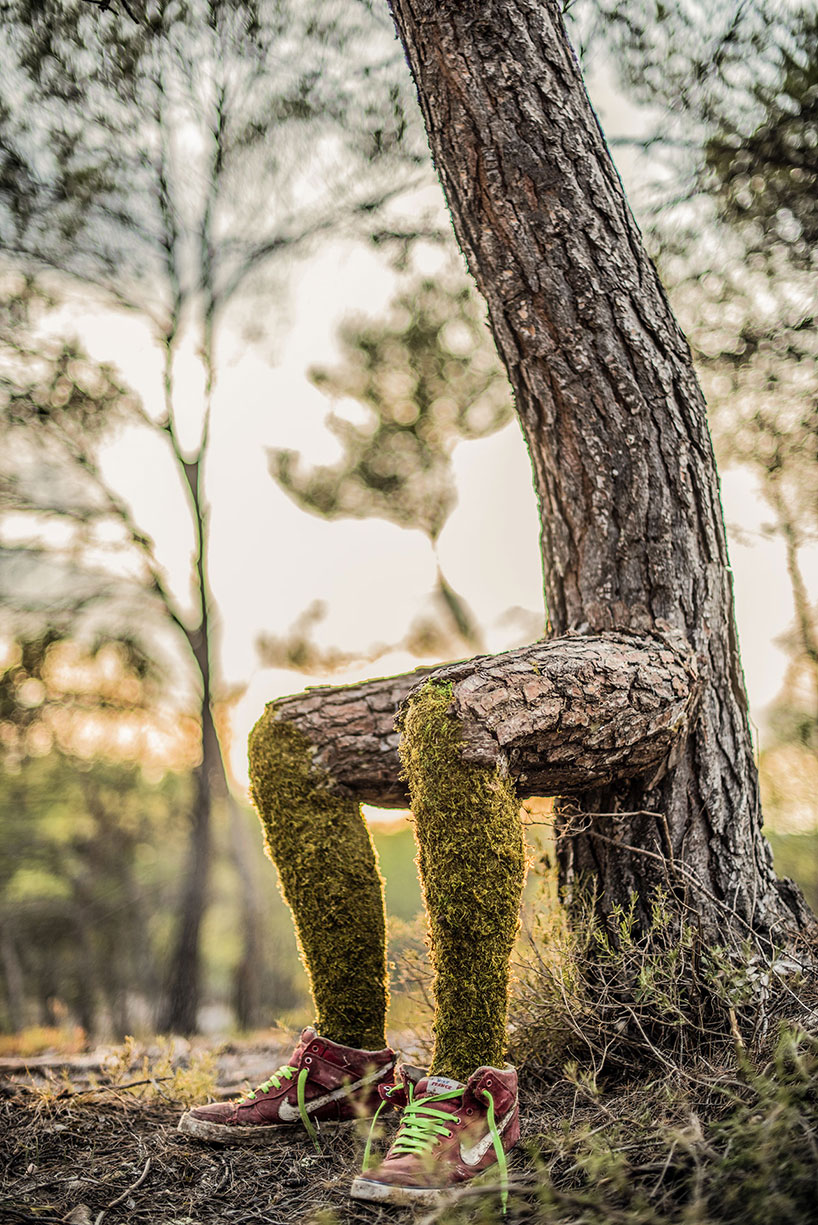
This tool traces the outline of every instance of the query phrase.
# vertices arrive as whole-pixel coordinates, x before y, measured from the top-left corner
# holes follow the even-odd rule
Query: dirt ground
[[[375,1207],[349,1200],[348,1187],[359,1169],[368,1126],[327,1133],[320,1156],[301,1131],[265,1150],[208,1145],[177,1133],[176,1125],[185,1101],[197,1100],[196,1083],[215,1071],[216,1087],[204,1096],[230,1097],[241,1091],[241,1084],[257,1084],[288,1056],[289,1048],[266,1044],[222,1047],[215,1055],[201,1049],[175,1053],[164,1064],[136,1049],[128,1061],[104,1053],[49,1061],[49,1057],[0,1061],[0,1221],[5,1225],[39,1222],[45,1225],[114,1225],[124,1221],[154,1225],[208,1225],[212,1223],[286,1225],[298,1222],[336,1220],[341,1225],[408,1219],[406,1209]]]

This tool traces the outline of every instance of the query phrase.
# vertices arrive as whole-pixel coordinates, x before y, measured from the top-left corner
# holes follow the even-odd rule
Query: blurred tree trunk
[[[813,920],[796,886],[775,878],[769,848],[762,836],[757,776],[733,612],[732,586],[716,472],[703,399],[689,353],[626,201],[554,0],[484,0],[472,6],[448,0],[390,0],[416,84],[429,138],[461,248],[488,306],[492,329],[514,390],[541,507],[541,543],[551,635],[618,630],[649,633],[669,624],[686,638],[697,658],[703,689],[698,718],[673,767],[646,782],[620,781],[585,793],[570,806],[558,803],[559,863],[567,898],[578,880],[592,881],[602,921],[636,895],[638,922],[647,928],[656,885],[690,898],[708,932],[769,936],[806,927]]]
[[[176,937],[167,972],[164,1006],[158,1027],[164,1032],[195,1033],[202,991],[201,927],[207,905],[208,884],[213,836],[213,822],[216,809],[227,805],[230,852],[238,877],[242,943],[239,963],[235,971],[234,1007],[238,1024],[243,1030],[264,1024],[261,1012],[260,970],[263,964],[263,920],[260,893],[253,866],[252,848],[240,808],[231,792],[211,707],[208,663],[201,662],[203,697],[201,707],[202,741],[202,760],[194,773],[194,799],[191,816],[191,827]]]
[[[190,833],[178,913],[177,927],[167,970],[164,1005],[159,1020],[159,1031],[189,1034],[197,1032],[202,989],[202,955],[200,933],[206,908],[211,854],[214,796],[218,791],[222,769],[221,752],[217,737],[210,702],[209,677],[203,677],[203,693],[201,705],[202,759],[193,774],[194,795],[190,818]]]
[[[75,935],[75,952],[77,963],[77,972],[75,980],[75,1002],[80,1025],[88,1036],[99,1035],[100,1030],[108,1037],[122,1038],[128,1032],[127,1019],[119,1014],[118,983],[115,976],[112,982],[111,960],[95,956],[93,933],[88,918],[88,899],[80,894],[72,908],[70,919]],[[100,997],[104,999],[108,1013],[108,1025],[99,1025]]]
[[[233,1005],[238,1026],[243,1030],[253,1029],[270,1021],[262,1015],[261,981],[265,960],[262,944],[263,918],[261,896],[256,876],[254,846],[244,811],[231,795],[229,799],[231,853],[238,877],[242,940],[241,956],[234,973]]]
[[[25,1021],[25,995],[23,973],[12,930],[8,920],[2,919],[0,923],[0,960],[2,964],[9,1023],[12,1031],[17,1032],[23,1028]]]

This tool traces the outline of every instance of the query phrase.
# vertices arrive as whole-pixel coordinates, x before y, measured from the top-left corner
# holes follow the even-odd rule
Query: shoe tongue
[[[427,1095],[431,1095],[458,1090],[463,1090],[465,1087],[464,1083],[454,1079],[438,1075],[432,1075],[423,1079],[417,1084],[414,1094],[416,1098]]]
[[[311,1042],[318,1036],[314,1027],[308,1027],[302,1030],[299,1041],[295,1049],[291,1058],[291,1064],[297,1065],[301,1057]]]

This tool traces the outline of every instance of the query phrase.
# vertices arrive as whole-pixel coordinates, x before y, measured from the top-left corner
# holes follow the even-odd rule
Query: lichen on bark
[[[373,843],[357,801],[333,791],[330,776],[314,767],[312,745],[303,733],[285,720],[276,718],[275,706],[271,704],[254,728],[249,741],[251,792],[263,826],[266,848],[277,869],[282,893],[293,914],[302,959],[309,975],[319,1032],[331,1040],[360,1049],[381,1049],[386,1045],[385,1022],[388,1003],[383,884]]]
[[[421,880],[427,912],[430,950],[435,974],[436,1019],[432,1072],[463,1080],[480,1065],[502,1066],[506,1041],[510,956],[517,931],[526,864],[518,801],[512,782],[497,766],[487,767],[467,763],[462,759],[459,725],[451,713],[451,686],[429,682],[411,698],[399,717],[402,734],[400,753],[410,789]]]

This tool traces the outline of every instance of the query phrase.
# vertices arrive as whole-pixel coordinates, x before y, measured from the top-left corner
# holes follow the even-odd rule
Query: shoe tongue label
[[[426,1093],[433,1094],[464,1088],[463,1082],[458,1081],[444,1076],[435,1075],[428,1078],[426,1084]]]

